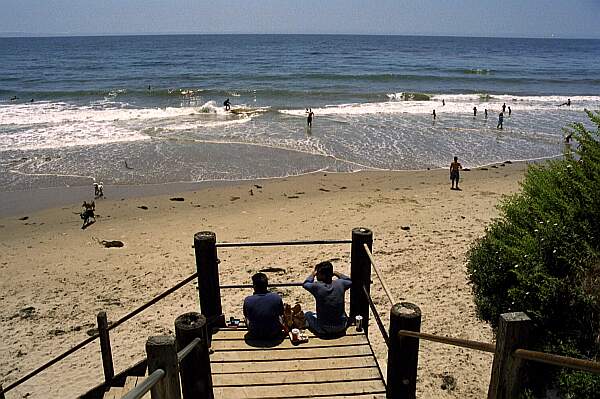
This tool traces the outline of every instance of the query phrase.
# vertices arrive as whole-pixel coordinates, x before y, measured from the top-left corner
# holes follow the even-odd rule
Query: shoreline
[[[212,180],[193,182],[175,182],[135,185],[103,185],[106,195],[102,198],[93,199],[93,189],[92,185],[78,186],[66,186],[48,187],[25,190],[0,192],[0,218],[15,216],[20,216],[24,217],[26,213],[33,213],[60,207],[69,207],[87,201],[102,202],[109,199],[114,200],[122,200],[173,194],[180,194],[208,188],[223,187],[274,181],[326,173],[333,175],[339,174],[376,173],[388,173],[393,174],[414,173],[445,170],[448,168],[435,168],[406,170],[364,169],[348,172],[343,172],[319,170],[287,176],[229,180]],[[556,155],[538,158],[489,163],[470,168],[470,170],[493,167],[494,165],[515,164],[526,164],[543,162],[560,158],[565,154]]]

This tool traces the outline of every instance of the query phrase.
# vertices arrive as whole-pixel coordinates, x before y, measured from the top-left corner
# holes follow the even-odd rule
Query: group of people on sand
[[[345,309],[345,291],[351,287],[352,282],[349,277],[335,271],[332,263],[327,260],[316,265],[313,271],[304,281],[303,288],[310,292],[315,299],[316,312],[308,311],[302,313],[299,306],[294,306],[299,310],[299,314],[293,314],[295,328],[306,328],[318,336],[334,336],[343,334],[349,324]],[[243,304],[243,312],[248,330],[248,338],[270,340],[283,338],[288,329],[288,325],[285,321],[286,312],[281,296],[268,290],[268,277],[263,273],[256,273],[251,277],[254,290],[253,295],[246,297]]]

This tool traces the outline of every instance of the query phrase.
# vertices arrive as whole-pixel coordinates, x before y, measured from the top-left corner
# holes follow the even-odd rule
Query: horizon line
[[[98,33],[38,33],[16,32],[0,32],[0,38],[49,38],[62,37],[66,38],[71,37],[104,37],[147,36],[207,36],[211,35],[216,36],[251,35],[258,36],[394,36],[417,37],[447,37],[466,38],[515,39],[545,39],[568,40],[600,40],[600,37],[581,37],[559,36],[552,35],[548,36],[496,36],[453,34],[440,34],[432,33],[428,34],[420,33],[263,33],[233,32],[222,32],[218,33],[204,32],[164,32]]]

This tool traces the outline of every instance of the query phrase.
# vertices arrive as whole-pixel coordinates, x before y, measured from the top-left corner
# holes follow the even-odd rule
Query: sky
[[[232,0],[228,1],[186,0],[0,0],[0,36],[97,35],[197,33],[225,34],[238,33],[283,34],[374,34],[527,37],[600,38],[600,0],[355,0]]]

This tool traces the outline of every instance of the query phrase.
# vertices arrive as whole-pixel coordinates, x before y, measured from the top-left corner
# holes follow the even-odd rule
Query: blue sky
[[[316,33],[450,35],[471,36],[534,37],[600,38],[600,0],[496,0],[362,0],[307,0],[303,1],[281,0],[210,1],[198,0],[0,0],[0,35],[62,35],[117,34],[206,33]]]

